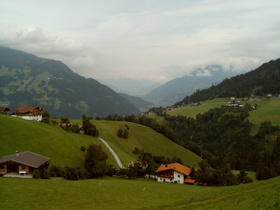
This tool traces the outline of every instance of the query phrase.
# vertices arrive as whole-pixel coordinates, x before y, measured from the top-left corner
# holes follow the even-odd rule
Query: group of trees
[[[208,110],[209,111],[202,114],[198,114],[195,119],[182,116],[164,116],[168,126],[176,133],[177,141],[179,143],[183,146],[193,151],[204,159],[207,159],[214,168],[219,166],[224,161],[230,164],[232,169],[243,170],[256,171],[258,179],[270,178],[280,174],[279,168],[280,160],[278,148],[278,140],[280,136],[280,130],[278,126],[272,126],[270,122],[265,122],[260,125],[259,132],[254,136],[250,135],[252,124],[247,119],[250,111],[242,109],[236,109],[232,107],[222,106],[222,107]]]
[[[231,169],[229,164],[223,164],[215,168],[215,169],[211,167],[207,160],[202,160],[199,164],[199,169],[196,170],[192,169],[192,173],[197,183],[198,182],[203,184],[212,185],[223,185],[221,186],[229,185],[242,184],[249,183],[253,181],[250,177],[248,177],[244,170],[240,171],[240,173],[236,175],[233,173]]]
[[[125,125],[125,127],[123,130],[122,128],[118,129],[117,134],[117,136],[121,138],[126,138],[124,139],[128,138],[129,133],[129,129],[128,125]]]

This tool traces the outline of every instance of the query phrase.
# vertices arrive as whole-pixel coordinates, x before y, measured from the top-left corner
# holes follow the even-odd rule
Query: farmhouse
[[[24,151],[26,152],[22,152],[14,154],[8,156],[4,156],[4,157],[0,159],[0,175],[4,175],[8,173],[16,173],[22,175],[31,175],[35,168],[36,169],[41,169],[46,168],[48,167],[50,158],[45,157],[35,153],[28,151]]]
[[[13,110],[17,112],[13,115],[15,116],[23,119],[30,120],[38,121],[42,121],[42,117],[43,109],[39,107],[33,106],[20,106],[16,108]]]
[[[0,113],[3,114],[8,114],[6,113],[10,111],[10,109],[6,107],[5,107],[0,107]]]
[[[194,183],[194,180],[188,178],[191,172],[191,168],[188,167],[178,163],[173,163],[171,164],[163,164],[158,168],[156,172],[158,173],[157,180],[159,182],[179,183],[181,184],[188,183]]]

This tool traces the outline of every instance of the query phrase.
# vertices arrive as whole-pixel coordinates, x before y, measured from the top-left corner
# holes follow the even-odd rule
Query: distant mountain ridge
[[[143,98],[152,102],[159,107],[159,105],[166,106],[171,105],[181,100],[188,95],[192,94],[198,89],[202,89],[207,88],[214,84],[216,84],[220,82],[226,78],[233,76],[237,74],[236,72],[228,71],[224,71],[222,67],[218,65],[209,65],[203,69],[199,68],[193,71],[190,75],[186,75],[182,77],[173,79],[166,83],[155,89],[145,96]]]
[[[0,104],[5,105],[11,108],[14,108],[20,105],[29,105],[40,106],[49,112],[52,116],[74,118],[81,118],[82,114],[94,117],[98,116],[102,117],[111,114],[139,114],[140,112],[138,108],[108,87],[93,79],[87,79],[75,73],[62,62],[38,57],[34,55],[11,49],[4,47],[0,47]]]
[[[209,88],[202,90],[197,91],[193,94],[186,97],[182,100],[175,104],[180,105],[184,103],[193,102],[204,101],[208,99],[214,98],[234,97],[240,98],[245,97],[250,97],[251,95],[264,96],[268,94],[280,94],[280,57],[279,59],[270,61],[261,65],[261,66],[254,70],[247,73],[238,75],[234,77],[227,79],[216,85],[213,85]]]
[[[119,93],[120,95],[129,101],[133,104],[142,112],[148,111],[150,108],[154,106],[153,103],[150,102],[145,100],[140,97],[135,96],[131,96],[123,93]]]

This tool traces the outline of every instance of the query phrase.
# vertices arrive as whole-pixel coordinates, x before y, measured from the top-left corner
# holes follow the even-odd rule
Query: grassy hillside
[[[137,160],[137,155],[133,155],[133,149],[136,147],[157,156],[162,156],[171,158],[175,156],[181,158],[184,163],[185,164],[191,167],[193,166],[197,166],[199,161],[202,160],[197,155],[190,151],[178,145],[171,141],[161,134],[158,133],[148,127],[128,122],[109,121],[99,120],[93,120],[92,123],[98,127],[96,128],[100,131],[99,136],[105,139],[113,149],[118,155],[125,166],[131,162]],[[117,133],[118,129],[124,129],[126,124],[129,128],[129,135],[127,139],[117,137]],[[81,120],[71,120],[72,123],[82,124]]]
[[[225,187],[207,187],[188,185],[184,185],[165,183],[158,183],[154,181],[134,180],[114,178],[106,178],[78,181],[56,180],[47,180],[0,178],[1,193],[0,194],[0,209],[97,209],[210,209],[276,209],[280,209],[279,195],[280,191],[280,176],[276,178],[264,181],[254,182],[249,184]]]
[[[255,101],[244,101],[240,103],[245,105],[247,103],[254,105],[257,104],[258,108],[257,109],[250,112],[250,116],[248,119],[255,125],[260,125],[260,123],[266,121],[270,121],[274,125],[280,125],[280,99],[263,99],[265,100]],[[227,98],[216,98],[216,99],[204,101],[202,105],[196,106],[188,106],[168,111],[167,110],[167,114],[175,116],[180,115],[195,118],[198,113],[203,113],[207,111],[212,108],[219,107],[226,104],[224,103],[229,99]]]
[[[200,158],[192,152],[180,146],[169,140],[161,134],[158,133],[151,129],[151,128],[133,123],[126,122],[104,121],[94,121],[93,123],[95,124],[100,132],[100,136],[108,141],[110,145],[117,153],[120,157],[121,161],[126,165],[132,161],[135,161],[137,157],[133,153],[133,149],[136,147],[144,150],[158,156],[170,157],[171,158],[175,156],[181,158],[186,165],[192,166],[197,165],[200,160]],[[121,128],[124,129],[126,124],[129,128],[129,135],[127,139],[117,137],[117,130]]]
[[[217,99],[209,100],[208,100],[202,103],[202,105],[196,106],[187,106],[176,109],[175,109],[168,111],[167,110],[167,114],[175,116],[180,115],[188,117],[196,118],[196,115],[200,113],[203,113],[209,110],[210,109],[217,107],[220,107],[221,105],[225,105],[225,102],[229,99],[227,98],[215,98]]]
[[[88,146],[92,142],[97,144],[101,144],[101,141],[93,137],[66,132],[60,128],[42,123],[15,118],[10,116],[0,115],[0,130],[1,136],[0,157],[8,155],[13,154],[17,151],[31,151],[42,155],[51,158],[51,164],[59,165],[64,166],[68,165],[71,166],[83,166],[84,160],[84,153],[80,149],[81,146]],[[115,162],[112,156],[110,156],[108,162],[111,163],[115,163]],[[103,146],[103,149],[109,154],[110,154],[108,150]]]
[[[96,138],[84,135],[66,132],[58,127],[42,123],[9,117],[11,116],[0,115],[0,128],[1,138],[0,157],[15,153],[15,151],[24,151],[28,150],[51,158],[51,163],[54,164],[63,166],[67,165],[72,166],[82,166],[84,162],[84,154],[80,149],[81,146],[87,146],[92,142],[97,144],[101,144],[101,141]],[[147,127],[132,123],[124,122],[96,121],[92,121],[96,125],[100,132],[100,137],[104,138],[119,156],[122,162],[125,166],[132,161],[134,161],[138,158],[133,153],[133,149],[137,147],[153,154],[154,155],[160,155],[168,157],[172,157],[176,156],[181,158],[185,164],[192,166],[196,165],[201,160],[198,156],[186,149],[174,143],[158,133]],[[125,124],[129,125],[130,131],[128,139],[119,138],[116,134],[119,128],[124,128]],[[109,156],[108,163],[117,167],[117,165],[111,154],[104,145],[103,148]],[[81,124],[81,121],[71,120],[72,123],[77,123]]]

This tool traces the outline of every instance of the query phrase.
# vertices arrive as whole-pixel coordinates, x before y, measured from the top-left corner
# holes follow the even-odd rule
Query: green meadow
[[[66,166],[81,167],[84,163],[84,154],[80,149],[81,145],[86,147],[91,143],[99,144],[103,145],[100,140],[91,136],[67,132],[57,126],[49,125],[43,123],[14,118],[10,116],[0,115],[0,128],[1,138],[0,157],[13,154],[17,151],[31,151],[51,158],[51,164]],[[134,123],[125,122],[103,121],[94,120],[93,122],[97,127],[99,131],[99,136],[107,141],[108,143],[118,155],[124,166],[125,166],[131,162],[137,160],[137,156],[133,154],[133,149],[136,147],[150,153],[167,157],[173,157],[175,156],[181,158],[186,165],[192,166],[196,166],[200,160],[200,158],[192,152],[176,144],[160,134],[145,126],[141,126]],[[119,138],[116,131],[120,128],[125,128],[125,124],[129,126],[129,135],[127,139]],[[113,157],[109,151],[105,146],[102,146],[109,157],[107,163],[111,164],[116,167],[118,167]],[[69,120],[73,123],[77,123],[81,124],[81,121],[73,120]]]
[[[185,106],[180,108],[167,111],[167,114],[174,116],[180,115],[188,117],[196,118],[196,116],[197,114],[206,112],[210,109],[224,105],[228,99],[226,98],[214,98],[216,99],[208,100],[202,103],[202,105],[194,106]]]
[[[161,183],[151,180],[133,180],[121,178],[113,178],[103,177],[105,178],[78,181],[58,180],[41,180],[29,179],[7,178],[0,178],[1,193],[0,194],[0,209],[206,209],[210,210],[223,209],[245,209],[280,209],[280,204],[279,196],[280,192],[280,176],[269,180],[253,182],[254,183],[225,187],[210,187],[165,183]]]

